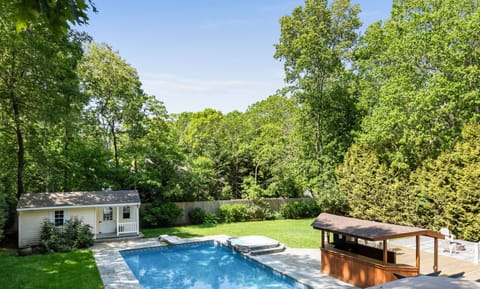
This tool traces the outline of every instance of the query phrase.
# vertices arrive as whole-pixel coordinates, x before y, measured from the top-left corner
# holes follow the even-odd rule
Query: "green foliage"
[[[205,222],[206,213],[203,209],[199,208],[194,208],[188,212],[188,216],[190,221],[190,223],[195,225],[197,224],[201,224]]]
[[[182,215],[183,210],[174,204],[176,203],[168,202],[164,202],[158,203],[159,202],[148,205],[145,205],[142,209],[141,215],[144,223],[147,227],[169,226],[173,225],[177,218]]]
[[[79,93],[79,81],[74,69],[82,53],[81,42],[84,37],[78,33],[62,34],[59,38],[39,25],[31,25],[28,30],[19,33],[15,32],[15,20],[8,5],[3,2],[0,6],[1,20],[0,25],[0,113],[2,117],[2,151],[7,152],[10,173],[2,178],[2,182],[8,183],[10,193],[16,192],[16,199],[24,190],[25,184],[27,191],[42,191],[49,190],[48,185],[55,182],[64,183],[64,170],[68,161],[65,155],[72,137],[73,123],[77,120],[85,100]],[[12,178],[16,184],[15,188],[11,188]],[[61,174],[62,178],[57,177]]]
[[[230,223],[233,222],[243,222],[249,220],[249,216],[246,205],[240,204],[225,204],[220,206],[219,211],[219,216],[222,222]]]
[[[268,220],[273,218],[273,216],[271,208],[269,203],[263,198],[257,198],[259,199],[254,199],[251,204],[247,207],[247,212],[249,216],[250,220]]]
[[[343,163],[337,170],[339,188],[348,196],[351,216],[355,217],[392,223],[418,226],[436,230],[447,226],[459,238],[475,241],[480,240],[478,217],[480,213],[479,196],[480,182],[480,127],[477,123],[464,126],[461,140],[456,144],[453,150],[443,152],[437,159],[429,161],[409,175],[400,174],[389,168],[381,162],[375,152],[355,145],[348,152]]]
[[[436,157],[443,151],[450,149],[458,138],[463,124],[478,118],[479,82],[479,69],[478,46],[471,41],[472,35],[478,35],[480,28],[479,20],[480,14],[479,6],[468,0],[449,0],[434,4],[427,0],[406,0],[392,6],[392,17],[382,24],[377,23],[369,27],[356,52],[361,86],[359,101],[359,105],[365,114],[358,140],[359,143],[375,150],[379,158],[388,166],[408,173],[421,166],[424,161]]]
[[[96,13],[96,9],[92,0],[59,0],[55,1],[41,0],[29,1],[23,0],[14,2],[15,12],[14,16],[17,21],[16,25],[17,31],[22,31],[27,29],[29,24],[45,23],[47,27],[56,33],[65,33],[70,28],[69,23],[77,25],[87,24],[89,19],[87,12],[90,8]]]
[[[474,143],[479,139],[470,131],[478,129],[475,124],[465,126],[466,123],[478,123],[479,115],[478,86],[480,82],[478,67],[478,46],[470,41],[472,36],[480,32],[480,8],[470,1],[443,1],[433,5],[429,0],[408,0],[395,3],[392,8],[392,17],[384,22],[372,24],[356,47],[354,61],[359,77],[359,96],[357,105],[363,116],[356,141],[345,156],[343,164],[337,169],[337,182],[341,192],[348,197],[352,216],[395,223],[421,226],[437,230],[448,225],[457,237],[473,240],[478,240],[478,173],[479,162]]]
[[[215,213],[206,213],[203,220],[203,224],[209,226],[216,225],[218,223],[219,219]]]
[[[347,195],[340,191],[340,190],[336,185],[331,189],[320,192],[317,201],[319,205],[324,211],[329,213],[341,215],[345,215],[349,210],[348,200]]]
[[[448,225],[457,236],[478,241],[478,162],[474,131],[479,119],[480,57],[476,37],[480,32],[480,7],[470,0],[445,0],[434,4],[427,0],[394,1],[390,19],[370,25],[362,37],[358,39],[359,7],[346,0],[309,0],[280,20],[281,29],[275,57],[284,63],[287,87],[266,99],[251,105],[244,113],[236,111],[226,114],[212,109],[170,116],[161,102],[143,92],[137,72],[108,44],[88,44],[89,36],[77,33],[52,33],[51,26],[68,27],[54,22],[75,23],[86,21],[84,13],[91,2],[65,0],[40,8],[41,1],[0,4],[0,161],[0,233],[4,223],[5,200],[13,204],[21,192],[96,190],[104,188],[138,188],[144,203],[158,200],[183,201],[246,198],[252,200],[253,205],[237,210],[229,209],[228,219],[264,219],[273,217],[263,197],[298,197],[306,189],[314,192],[321,207],[328,212],[402,224],[437,227]],[[145,225],[170,224],[180,214],[172,207],[157,204],[143,210]],[[65,13],[65,6],[70,4],[77,18]],[[16,28],[26,22],[31,23],[19,32]],[[29,12],[40,14],[30,19]]]
[[[316,201],[312,200],[313,201],[298,201],[287,203],[281,206],[280,212],[284,218],[289,219],[299,219],[304,218],[315,217],[319,215],[323,210],[323,209]]]
[[[145,116],[143,109],[146,101],[144,93],[141,88],[141,84],[136,70],[125,62],[109,45],[93,43],[88,47],[87,53],[83,58],[78,68],[78,72],[82,81],[82,88],[84,93],[92,99],[88,109],[96,118],[103,134],[103,137],[111,142],[111,148],[114,154],[115,168],[118,170],[120,166],[120,148],[122,139],[121,134],[126,130],[129,134],[130,139],[136,139],[141,137],[144,133],[140,123]]]
[[[420,225],[437,230],[442,227],[448,226],[455,236],[459,238],[480,242],[480,227],[479,223],[480,213],[480,182],[480,124],[465,125],[462,134],[462,138],[455,146],[453,150],[444,152],[436,159],[418,170],[412,178],[417,199],[416,214],[413,215],[414,221]]]
[[[259,185],[255,184],[255,180],[251,177],[246,177],[242,186],[244,193],[244,197],[252,202],[247,206],[247,212],[249,216],[250,220],[266,220],[272,218],[272,212],[269,204],[264,198],[265,193],[266,191],[262,189]]]
[[[8,212],[9,212],[6,200],[6,194],[3,190],[2,188],[2,184],[0,182],[0,242],[3,238],[4,232],[4,227],[7,221],[8,217]]]
[[[259,102],[251,106],[245,114],[245,142],[241,148],[252,157],[252,170],[249,177],[244,178],[242,185],[244,192],[251,187],[253,190],[265,190],[262,195],[268,194],[269,197],[281,196],[285,197],[296,194],[298,190],[290,191],[286,189],[296,188],[297,176],[291,174],[296,170],[296,166],[298,162],[299,152],[294,135],[296,128],[296,115],[297,109],[293,100],[284,97],[279,95],[273,95],[267,99]],[[287,187],[289,183],[292,187]]]
[[[411,212],[409,209],[414,199],[408,191],[408,183],[406,183],[405,178],[398,175],[379,160],[375,152],[361,147],[357,145],[353,145],[347,153],[345,157],[344,162],[337,170],[338,185],[342,193],[346,195],[348,199],[350,208],[349,214],[354,217],[385,222],[410,225],[411,221],[410,216]]]
[[[131,132],[140,131],[145,130],[139,136],[135,134],[134,138],[128,138],[124,158],[129,159],[124,165],[131,165],[130,173],[128,181],[139,190],[143,202],[152,202],[156,199],[161,198],[169,199],[173,201],[178,200],[187,200],[186,193],[191,191],[189,186],[191,182],[189,178],[189,174],[182,169],[185,161],[185,156],[181,151],[177,143],[178,138],[163,104],[151,96],[146,96],[144,108],[148,117],[142,118],[140,123],[143,129],[132,129]]]
[[[300,144],[304,160],[299,170],[306,172],[308,188],[320,192],[334,183],[334,168],[342,159],[343,154],[349,146],[352,140],[351,132],[356,124],[355,97],[351,85],[354,81],[354,76],[346,66],[351,60],[351,52],[358,36],[355,31],[361,26],[358,16],[360,9],[357,4],[352,7],[349,0],[335,0],[329,5],[327,0],[306,0],[304,7],[296,7],[291,15],[282,17],[280,21],[281,27],[280,40],[276,47],[275,58],[279,59],[284,61],[285,79],[294,98],[300,106],[299,130]]]
[[[200,201],[205,200],[211,200],[213,195],[215,195],[215,191],[218,189],[217,185],[215,165],[211,159],[207,157],[199,157],[191,163],[191,170],[192,184],[193,194],[192,199]]]
[[[88,248],[93,245],[93,237],[92,228],[89,224],[84,224],[76,218],[68,221],[62,226],[56,227],[48,220],[44,220],[41,230],[40,243],[40,248],[45,252],[68,252],[74,249]]]

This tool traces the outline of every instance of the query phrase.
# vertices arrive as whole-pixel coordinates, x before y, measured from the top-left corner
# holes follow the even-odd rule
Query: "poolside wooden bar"
[[[433,271],[438,271],[438,240],[445,237],[440,233],[420,228],[410,227],[364,220],[322,213],[315,220],[312,224],[313,228],[321,230],[321,272],[351,284],[364,288],[396,280],[393,272],[406,276],[415,276],[419,274],[420,262],[420,236],[427,236],[435,238]],[[396,253],[388,250],[388,240],[416,236],[416,255],[415,266],[396,263]],[[381,245],[380,248],[368,245],[369,241]],[[359,243],[359,239],[363,240],[364,244]]]

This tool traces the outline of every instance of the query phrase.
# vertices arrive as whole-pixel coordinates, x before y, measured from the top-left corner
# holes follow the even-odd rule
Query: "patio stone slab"
[[[320,249],[294,249],[288,248],[284,252],[268,255],[248,256],[258,262],[269,267],[278,272],[284,274],[293,278],[304,284],[316,289],[332,288],[345,289],[356,289],[356,287],[326,275],[320,273]],[[130,269],[121,255],[120,251],[124,250],[166,246],[166,242],[162,242],[157,238],[130,240],[117,242],[97,243],[91,248],[100,273],[105,289],[138,289],[142,288],[138,281]],[[225,244],[229,236],[223,235],[183,239],[177,239],[178,243],[184,243],[214,240],[219,242]]]

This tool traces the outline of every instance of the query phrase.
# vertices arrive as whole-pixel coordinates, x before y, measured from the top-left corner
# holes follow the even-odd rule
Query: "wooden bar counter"
[[[438,271],[438,239],[444,239],[443,234],[425,229],[378,222],[322,213],[312,223],[313,228],[321,231],[321,272],[351,284],[364,288],[392,281],[397,278],[392,273],[396,273],[406,276],[415,276],[419,274],[420,262],[420,236],[426,236],[434,238],[434,271]],[[416,247],[415,266],[396,264],[396,253],[388,251],[388,240],[416,236]],[[377,242],[381,249],[360,243],[359,240]]]
[[[384,265],[383,261],[378,260],[343,250],[335,249],[333,245],[328,245],[321,249],[321,272],[328,275],[343,281],[363,288],[396,280],[393,273],[398,273],[405,276],[415,276],[419,274],[419,269],[412,266],[388,263]]]

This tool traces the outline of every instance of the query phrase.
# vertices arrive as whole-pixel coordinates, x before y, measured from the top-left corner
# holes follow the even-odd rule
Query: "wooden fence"
[[[178,207],[182,209],[182,215],[176,220],[175,225],[185,225],[190,224],[188,214],[192,209],[196,208],[200,208],[208,213],[214,213],[218,214],[220,206],[227,204],[243,204],[248,206],[253,201],[242,199],[237,199],[233,200],[221,200],[207,201],[185,202],[179,202],[175,203]],[[279,198],[269,198],[265,199],[270,205],[272,211],[278,211],[284,203],[290,203],[296,201],[307,200],[311,200],[311,198],[291,198],[287,199]]]

